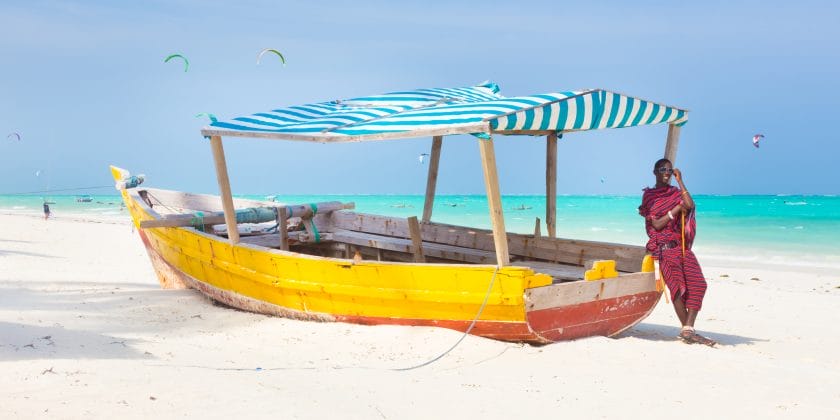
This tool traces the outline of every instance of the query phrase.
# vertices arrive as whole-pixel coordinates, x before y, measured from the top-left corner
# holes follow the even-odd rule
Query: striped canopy
[[[324,142],[342,142],[421,137],[467,133],[482,137],[493,134],[538,134],[636,126],[664,123],[683,125],[687,120],[687,111],[682,109],[599,89],[560,92],[507,98],[499,95],[499,88],[495,83],[486,82],[474,87],[423,89],[289,107],[213,123],[202,129],[203,136],[229,136],[256,137]]]

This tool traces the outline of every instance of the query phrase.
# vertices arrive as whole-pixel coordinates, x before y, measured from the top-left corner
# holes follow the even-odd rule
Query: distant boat
[[[92,202],[93,200],[93,198],[89,195],[81,195],[76,197],[76,202],[81,202],[85,203]]]

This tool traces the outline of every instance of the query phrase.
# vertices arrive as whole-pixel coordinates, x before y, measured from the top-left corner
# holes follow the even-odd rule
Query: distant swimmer
[[[48,203],[46,202],[44,202],[43,206],[44,216],[44,220],[47,220],[51,214],[50,208]]]

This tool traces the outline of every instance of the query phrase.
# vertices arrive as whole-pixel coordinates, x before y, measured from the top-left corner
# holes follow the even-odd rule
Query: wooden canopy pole
[[[509,256],[507,239],[502,208],[493,140],[490,138],[486,140],[478,139],[483,169],[486,192],[489,205],[496,255],[497,265],[501,267],[509,264],[510,260]]]
[[[681,127],[673,124],[669,124],[665,150],[664,157],[671,161],[673,165],[677,165],[676,164],[675,160],[678,146]]]
[[[557,163],[557,133],[553,132],[547,136],[546,152],[546,221],[548,236],[552,238],[556,238],[556,185]]]
[[[230,186],[222,142],[221,136],[211,136],[210,140],[220,192],[227,228],[229,241],[234,245],[240,241]]]
[[[428,223],[431,218],[436,187],[436,183],[439,165],[440,156],[442,144],[442,136],[434,136],[432,146],[430,157],[426,191],[423,214],[422,219],[423,223]]]

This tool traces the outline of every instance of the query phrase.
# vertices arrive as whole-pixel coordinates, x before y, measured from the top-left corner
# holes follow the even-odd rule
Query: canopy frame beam
[[[240,240],[230,185],[221,136],[211,136],[210,141],[220,193],[228,234],[228,238],[231,244],[237,244]]]
[[[556,238],[556,201],[557,155],[557,141],[558,137],[556,131],[546,136],[546,217],[545,217],[548,236],[552,238]]]
[[[433,209],[439,165],[443,136],[434,136],[433,138],[430,156],[425,198],[424,203],[424,208],[422,218],[422,223],[429,223],[431,219]]]
[[[673,124],[669,124],[664,155],[665,158],[671,161],[672,165],[676,165],[675,161],[678,147],[681,128],[680,126]]]
[[[487,139],[478,139],[484,175],[486,194],[488,202],[492,227],[497,266],[502,267],[510,264],[510,258],[508,250],[508,245],[503,212],[501,204],[501,197],[495,156],[493,139],[490,137]]]

